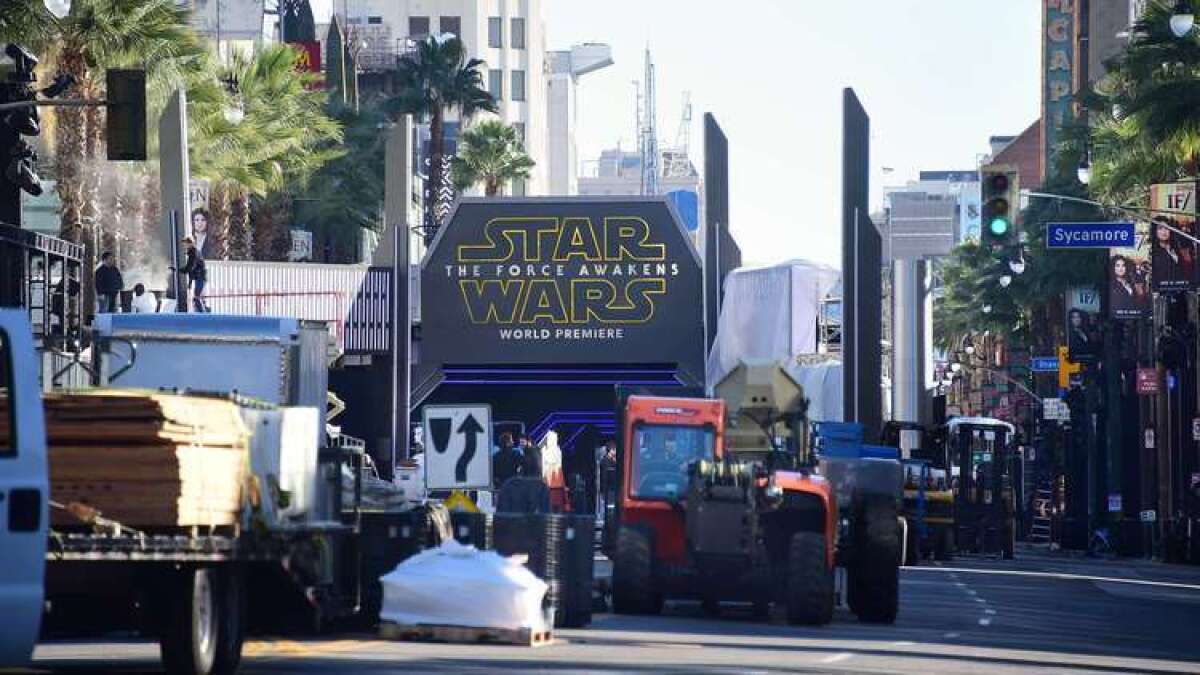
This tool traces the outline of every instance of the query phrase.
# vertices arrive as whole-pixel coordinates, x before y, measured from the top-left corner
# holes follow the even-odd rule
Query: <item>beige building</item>
[[[463,39],[470,57],[485,61],[485,84],[500,104],[499,119],[516,127],[525,140],[526,150],[536,163],[528,183],[511,186],[510,194],[545,194],[549,193],[548,102],[548,73],[544,24],[541,11],[542,0],[335,0],[334,10],[356,44],[361,67],[387,66],[408,48],[412,40],[433,34],[452,33]],[[456,120],[448,120],[447,140],[458,138],[459,126]]]

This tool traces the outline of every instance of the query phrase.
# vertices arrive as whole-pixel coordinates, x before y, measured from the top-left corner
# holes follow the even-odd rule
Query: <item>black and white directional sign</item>
[[[492,428],[490,406],[483,404],[465,404],[450,406],[425,406],[423,410],[423,423],[425,447],[425,465],[427,489],[433,490],[450,489],[485,489],[491,486],[491,448]]]

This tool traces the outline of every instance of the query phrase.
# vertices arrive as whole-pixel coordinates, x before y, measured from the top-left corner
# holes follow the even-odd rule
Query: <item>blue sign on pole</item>
[[[1057,357],[1033,357],[1031,361],[1031,370],[1035,372],[1057,372],[1059,368],[1059,362]]]
[[[1096,222],[1056,223],[1052,222],[1047,224],[1046,240],[1048,248],[1131,248],[1136,246],[1135,224],[1131,222]]]

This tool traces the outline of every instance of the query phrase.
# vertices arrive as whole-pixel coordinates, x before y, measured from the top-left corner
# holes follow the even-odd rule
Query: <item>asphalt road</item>
[[[781,673],[785,672],[942,673],[1117,672],[1200,673],[1200,569],[1137,563],[1079,560],[1029,554],[1014,561],[963,559],[943,565],[903,570],[901,615],[894,627],[859,624],[847,610],[839,609],[832,625],[812,630],[753,620],[742,607],[725,607],[720,618],[706,617],[696,605],[672,605],[662,617],[599,616],[589,629],[559,631],[554,645],[536,648],[386,642],[355,635],[326,640],[262,640],[247,644],[243,673],[351,672],[356,673],[489,673],[501,671],[571,673]],[[38,647],[35,673],[157,673],[157,648],[147,643],[107,643],[51,643]]]

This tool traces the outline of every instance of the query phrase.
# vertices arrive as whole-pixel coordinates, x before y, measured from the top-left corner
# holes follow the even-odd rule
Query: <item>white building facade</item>
[[[542,0],[336,0],[334,10],[350,35],[359,42],[360,58],[364,64],[380,59],[393,63],[409,41],[433,34],[452,33],[460,37],[466,46],[468,57],[484,60],[484,84],[496,98],[499,106],[498,118],[514,127],[525,140],[526,151],[536,164],[527,183],[513,185],[509,193],[537,195],[549,193],[548,72],[544,22],[541,10]]]

